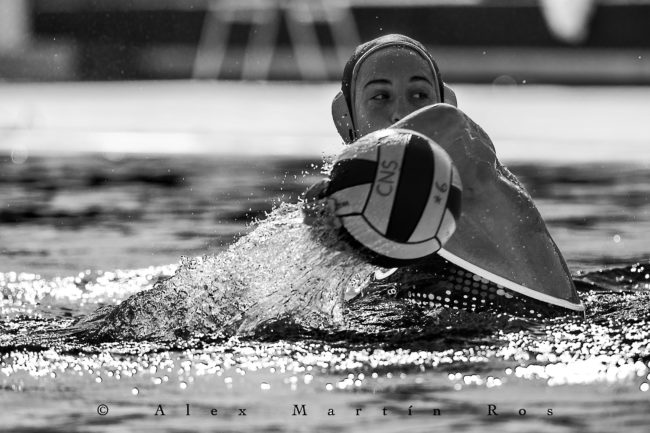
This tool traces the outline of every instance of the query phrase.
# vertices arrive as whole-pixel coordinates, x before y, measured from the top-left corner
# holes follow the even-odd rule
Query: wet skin
[[[371,132],[388,127],[413,112],[423,107],[440,102],[441,98],[431,67],[427,61],[414,51],[406,48],[398,47],[386,47],[372,53],[363,62],[358,69],[353,95],[354,119],[359,137]]]
[[[422,109],[408,116],[391,127],[414,130],[431,138],[449,154],[457,169],[463,184],[462,214],[455,232],[443,249],[494,274],[538,292],[578,304],[579,300],[568,268],[533,201],[519,181],[498,161],[493,144],[487,134],[463,112],[453,106],[445,104],[437,104]]]

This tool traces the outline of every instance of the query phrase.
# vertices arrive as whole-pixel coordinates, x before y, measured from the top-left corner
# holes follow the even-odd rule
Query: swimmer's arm
[[[308,225],[313,225],[315,220],[322,212],[319,211],[323,205],[322,200],[327,198],[327,191],[329,184],[329,179],[324,179],[311,186],[303,195],[303,205],[302,207],[304,218],[303,222]]]
[[[465,171],[459,165],[461,161],[484,162],[491,164],[496,163],[496,155],[494,145],[486,132],[461,110],[448,104],[434,104],[417,110],[391,126],[393,128],[411,129],[421,133],[436,141],[450,156],[462,173]]]

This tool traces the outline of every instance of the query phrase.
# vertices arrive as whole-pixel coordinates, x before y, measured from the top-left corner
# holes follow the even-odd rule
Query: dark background
[[[260,1],[178,0],[0,0],[0,8],[10,2],[21,3],[24,30],[18,42],[0,49],[0,79],[15,81],[178,79],[197,78],[330,81],[339,79],[342,64],[358,42],[389,33],[403,33],[418,39],[431,49],[448,81],[490,83],[496,80],[533,83],[600,84],[648,84],[650,80],[650,0],[591,1],[591,10],[580,35],[564,36],[553,29],[542,0],[404,1],[359,0],[346,2],[273,0]],[[255,33],[263,31],[259,20],[255,21],[256,12],[274,23],[261,52],[272,51],[269,66],[244,72],[244,58],[255,45]],[[223,59],[219,66],[197,71],[195,63],[202,38],[206,31],[215,33],[203,47],[208,53],[223,46]],[[323,18],[323,10],[343,18],[333,25]],[[320,66],[310,71],[301,70],[300,62],[318,62]],[[319,56],[301,59],[300,47]],[[225,15],[231,12],[238,18],[228,20]],[[566,18],[572,9],[558,13]]]

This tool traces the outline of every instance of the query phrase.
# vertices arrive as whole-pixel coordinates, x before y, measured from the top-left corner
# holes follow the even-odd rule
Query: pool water
[[[610,432],[616,429],[644,433],[650,423],[650,250],[650,174],[647,157],[620,158],[638,151],[638,141],[631,137],[611,149],[612,158],[522,159],[519,150],[507,150],[507,165],[528,188],[575,277],[587,313],[584,319],[572,317],[536,320],[497,313],[474,313],[443,308],[424,310],[380,294],[355,299],[354,291],[371,268],[344,249],[325,249],[299,221],[298,196],[321,176],[322,159],[317,152],[306,156],[267,155],[245,156],[236,152],[158,154],[75,152],[21,154],[11,151],[0,157],[0,381],[0,419],[6,431],[222,431],[237,432],[306,431],[421,431]],[[227,318],[232,306],[249,302],[256,319],[212,329],[197,321],[202,317]],[[105,313],[128,299],[119,320]],[[465,89],[469,102],[486,89]],[[346,292],[346,303],[340,303],[337,292]],[[503,146],[511,149],[517,133]],[[563,145],[550,137],[550,147]]]

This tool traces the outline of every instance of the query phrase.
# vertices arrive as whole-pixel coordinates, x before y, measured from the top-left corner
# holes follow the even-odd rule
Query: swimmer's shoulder
[[[489,159],[494,159],[495,147],[487,133],[473,120],[464,112],[458,108],[449,104],[440,103],[424,107],[410,114],[390,127],[394,128],[407,129],[413,130],[425,135],[433,140],[449,153],[455,163],[459,163],[456,152],[460,152],[461,156],[468,154],[467,149],[460,151],[456,143],[470,143],[474,151],[483,151],[482,156]]]
[[[460,127],[465,128],[469,127],[474,128],[479,127],[467,114],[460,109],[452,105],[444,103],[437,103],[422,108],[410,114],[392,126],[394,128],[412,129],[426,134],[435,140],[435,136],[445,131],[455,130]],[[432,132],[430,136],[427,132]]]

